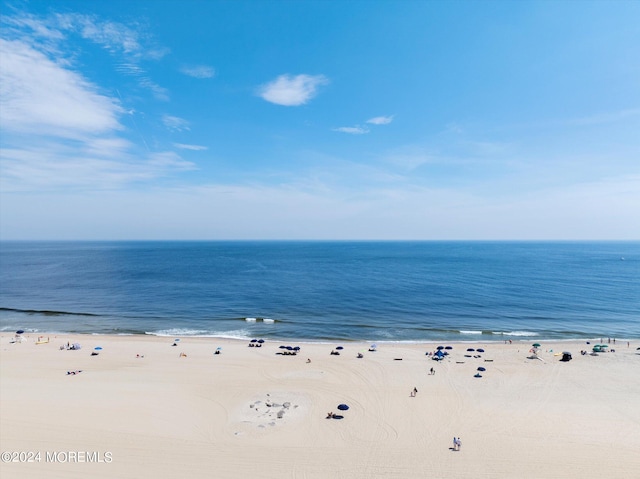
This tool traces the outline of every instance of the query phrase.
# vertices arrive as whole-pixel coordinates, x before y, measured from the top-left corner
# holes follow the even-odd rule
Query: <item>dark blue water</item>
[[[20,328],[35,331],[188,335],[326,340],[334,339],[387,341],[542,339],[563,339],[607,337],[640,338],[640,242],[584,242],[570,243],[532,242],[1,242],[0,251],[0,330],[9,331]]]

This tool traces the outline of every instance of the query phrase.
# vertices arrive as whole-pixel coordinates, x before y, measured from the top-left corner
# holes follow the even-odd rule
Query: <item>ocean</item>
[[[133,242],[0,242],[0,331],[11,332],[18,329],[34,332],[116,334],[291,339],[303,341],[360,341],[383,342],[545,340],[604,338],[640,339],[640,242],[430,242],[228,241],[206,242],[139,241]]]

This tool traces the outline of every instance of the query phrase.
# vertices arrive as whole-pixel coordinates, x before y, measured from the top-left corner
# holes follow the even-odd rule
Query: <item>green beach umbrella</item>
[[[535,347],[539,347],[542,346],[538,343],[535,343],[531,346]]]

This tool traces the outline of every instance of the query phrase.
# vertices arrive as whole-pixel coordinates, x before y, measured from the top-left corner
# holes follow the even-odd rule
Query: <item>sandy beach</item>
[[[592,347],[584,342],[542,342],[538,359],[530,359],[530,342],[496,343],[454,343],[443,361],[435,361],[424,353],[436,351],[437,343],[379,344],[375,352],[366,343],[342,343],[341,355],[329,354],[341,343],[311,344],[268,340],[260,347],[249,347],[249,341],[183,337],[173,346],[173,338],[148,336],[43,335],[41,344],[36,344],[40,333],[15,344],[13,334],[0,337],[0,442],[3,453],[0,474],[4,478],[139,478],[144,477],[167,478],[400,478],[413,477],[462,478],[639,477],[640,453],[640,344],[619,341],[608,346],[611,351],[594,356],[579,353]],[[282,355],[281,345],[301,346],[298,355]],[[563,363],[557,353],[572,351],[573,360]],[[453,437],[461,438],[460,451],[453,450]],[[328,412],[342,415],[343,419],[327,419]],[[66,349],[75,342],[83,346],[78,350]],[[339,404],[349,405],[348,411],[337,410]]]

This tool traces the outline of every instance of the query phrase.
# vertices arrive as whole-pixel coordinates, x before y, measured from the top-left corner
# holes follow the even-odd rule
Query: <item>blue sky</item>
[[[0,239],[640,239],[640,2],[462,1],[100,1],[2,2],[0,50]]]

